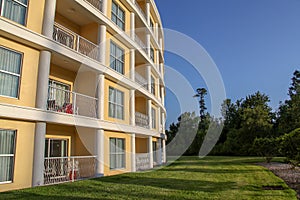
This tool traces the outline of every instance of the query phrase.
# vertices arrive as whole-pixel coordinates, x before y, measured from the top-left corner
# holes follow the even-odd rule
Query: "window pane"
[[[25,6],[15,2],[11,0],[4,0],[4,6],[2,15],[7,18],[23,25],[25,25],[25,21],[26,13],[27,8]],[[27,5],[27,1],[22,1],[20,2],[25,2]]]
[[[0,95],[9,96],[9,97],[13,97],[17,98],[18,97],[19,81],[19,77],[13,75],[7,74],[0,72]]]
[[[3,48],[0,47],[0,70],[1,70],[17,74],[20,74],[21,59],[22,55],[19,53],[14,52],[7,49]]]
[[[0,182],[11,181],[13,176],[13,166],[15,147],[15,138],[16,132],[11,130],[0,130]]]
[[[117,6],[113,1],[112,3],[112,12],[116,14],[117,12]]]
[[[0,157],[0,182],[12,181],[13,175],[13,168],[14,162],[13,164],[14,158],[15,157],[9,157],[3,156],[5,157]]]
[[[109,117],[111,117],[115,118],[116,117],[115,114],[115,105],[111,103],[109,103]]]

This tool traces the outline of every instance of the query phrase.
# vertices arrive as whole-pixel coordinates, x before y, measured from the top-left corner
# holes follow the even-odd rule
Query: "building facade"
[[[166,111],[164,105],[165,90],[164,79],[164,39],[160,17],[154,0],[0,0],[0,192],[10,190],[77,180],[86,178],[111,175],[148,169],[166,162],[165,137],[165,123]]]

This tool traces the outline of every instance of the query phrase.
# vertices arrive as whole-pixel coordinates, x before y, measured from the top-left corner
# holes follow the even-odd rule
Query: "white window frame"
[[[124,31],[125,31],[126,14],[125,10],[117,3],[114,1],[112,1],[112,6],[115,5],[117,9],[117,13],[114,13],[112,8],[111,10],[111,18],[114,23],[121,29]],[[124,19],[120,18],[119,16],[119,12],[123,12],[122,13],[124,17]],[[122,27],[117,23],[119,22],[121,23],[123,27]],[[116,21],[113,20],[113,15],[116,19]]]
[[[7,19],[8,19],[24,26],[26,26],[27,22],[28,10],[29,1],[31,0],[27,0],[27,5],[17,0],[10,0],[13,1],[15,3],[20,5],[26,8],[26,10],[24,18],[24,24],[22,24],[11,19],[7,18]],[[3,16],[3,12],[5,8],[4,7],[4,2],[8,0],[1,0],[0,11],[0,16],[5,17],[5,18],[7,17]]]
[[[152,75],[151,78],[151,92],[154,96],[156,94],[155,81],[155,79]]]
[[[0,182],[0,186],[2,184],[13,183],[14,179],[14,175],[15,163],[16,145],[17,131],[18,130],[5,129],[1,129],[0,127],[0,132],[1,130],[10,131],[14,132],[14,153],[12,154],[0,154],[0,157],[12,157],[14,158],[13,161],[11,168],[12,166],[12,175],[11,180],[7,181]]]
[[[116,163],[117,158],[117,155],[121,155],[122,157],[122,159],[124,166],[118,167],[115,166],[114,169],[111,165],[111,163],[109,163],[109,166],[110,170],[114,170],[125,169],[126,167],[126,156],[125,152],[126,148],[126,140],[123,138],[116,138],[113,137],[109,138],[109,143],[111,148],[111,141],[114,140],[114,144],[117,150],[117,151],[113,153],[110,148],[109,151],[109,156],[110,156],[109,158],[110,162],[113,155],[115,159],[115,165],[117,162]],[[121,149],[121,148],[117,146],[119,140],[123,140],[122,141],[124,145],[124,149]],[[121,150],[119,153],[118,150]]]
[[[157,127],[156,122],[156,109],[152,107],[151,109],[151,113],[152,125],[152,129],[156,129],[156,125]]]
[[[112,46],[109,48],[112,48],[113,45],[115,48],[115,52],[111,53],[111,49],[110,51],[110,68],[111,68],[119,73],[124,75],[125,71],[124,68],[125,70],[125,59],[124,52],[126,51],[114,42],[112,40],[110,44]],[[120,71],[118,71],[116,66],[113,66],[113,63],[118,63],[116,62],[122,63],[122,70]],[[118,50],[122,51],[122,55],[120,59],[119,57],[118,59],[116,51]]]
[[[0,94],[0,96],[5,97],[16,99],[19,99],[20,94],[21,82],[22,69],[23,65],[23,60],[24,54],[21,52],[19,52],[15,50],[2,46],[0,46],[0,49],[4,49],[4,50],[16,53],[20,55],[21,57],[20,64],[19,68],[20,74],[13,73],[8,71],[2,70],[0,68],[0,73],[8,74],[9,75],[18,77],[19,80],[18,85],[17,93],[16,97],[12,96],[8,96],[6,95]]]
[[[109,87],[109,96],[110,94],[110,90],[112,90],[115,94],[115,99],[112,100],[114,101],[110,101],[110,96],[108,97],[109,99],[109,117],[118,119],[123,120],[124,120],[125,111],[124,106],[124,92],[121,91],[115,88],[111,87]],[[120,93],[122,97],[123,106],[122,104],[120,104],[116,103],[116,95],[117,97],[116,93]],[[122,109],[122,115],[121,117],[117,116],[117,107],[121,107]],[[114,111],[115,111],[114,113],[110,113],[110,106],[114,106]]]
[[[151,45],[150,50],[150,57],[153,62],[155,62],[155,57],[154,56],[155,52],[153,47]]]

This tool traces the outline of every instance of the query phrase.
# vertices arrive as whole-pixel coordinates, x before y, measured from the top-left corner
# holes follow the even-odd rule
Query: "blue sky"
[[[275,109],[278,107],[279,101],[283,101],[288,98],[287,93],[293,71],[300,68],[300,0],[187,0],[183,1],[165,0],[156,0],[157,6],[160,12],[164,28],[172,29],[178,31],[187,35],[195,40],[205,48],[216,64],[224,81],[227,97],[235,101],[259,90],[269,96],[271,100],[270,105]],[[201,87],[206,87],[205,82],[189,68],[190,64],[185,60],[176,55],[167,52],[165,56],[166,65],[170,66],[178,71],[188,78],[194,89]],[[166,106],[168,113],[167,124],[176,120],[181,111],[178,107],[179,103],[175,95],[168,90],[166,100]],[[210,106],[210,102],[208,98],[208,106]],[[168,88],[167,80],[166,84]]]

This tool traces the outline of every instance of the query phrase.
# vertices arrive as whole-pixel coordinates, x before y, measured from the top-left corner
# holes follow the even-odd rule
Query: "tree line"
[[[207,92],[204,88],[198,89],[195,97],[199,97],[200,116],[195,115],[195,113],[183,113],[178,119],[178,123],[172,123],[166,132],[167,136],[167,144],[171,143],[177,134],[183,120],[185,128],[188,125],[192,126],[194,124],[185,124],[192,122],[198,122],[198,129],[195,138],[185,152],[185,155],[198,155],[200,149],[203,143],[204,139],[209,140],[207,133],[209,126],[213,129],[218,130],[222,127],[223,128],[214,148],[210,152],[211,155],[223,155],[246,156],[260,155],[266,157],[268,162],[274,156],[284,156],[291,160],[300,161],[300,71],[296,70],[293,74],[288,92],[288,99],[283,102],[281,102],[277,111],[273,111],[269,104],[270,100],[269,96],[258,91],[254,94],[249,95],[234,102],[230,99],[224,100],[221,111],[223,118],[217,119],[210,115],[206,110],[204,98]],[[177,144],[172,146],[180,145],[180,141],[177,141]],[[172,148],[167,151],[172,154]]]

